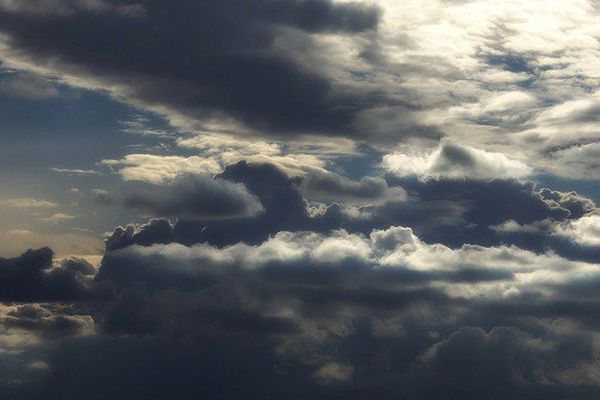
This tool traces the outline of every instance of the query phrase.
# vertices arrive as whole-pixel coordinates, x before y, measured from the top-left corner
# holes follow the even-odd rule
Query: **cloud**
[[[256,196],[248,192],[246,187],[242,184],[200,175],[189,175],[179,177],[172,183],[168,185],[145,190],[136,190],[127,194],[124,201],[126,206],[136,209],[154,216],[186,218],[191,219],[212,219],[240,217],[252,217],[265,211],[260,201]]]
[[[36,304],[25,304],[7,312],[5,317],[0,319],[0,323],[8,328],[16,328],[34,332],[43,337],[50,338],[61,337],[78,334],[85,329],[89,330],[93,323],[90,315],[69,315],[69,307],[53,307],[52,305],[44,307]]]
[[[99,0],[0,0],[0,54],[7,93],[46,98],[67,85],[107,95],[147,117],[115,118],[137,153],[106,154],[94,169],[51,168],[52,173],[87,177],[81,189],[99,202],[113,206],[80,211],[108,230],[108,213],[117,210],[124,221],[105,238],[103,255],[97,266],[85,255],[102,253],[100,239],[83,234],[41,233],[21,222],[0,232],[1,254],[15,254],[31,244],[52,245],[59,254],[80,256],[57,259],[47,247],[0,260],[0,397],[82,399],[242,398],[345,399],[600,399],[598,330],[600,329],[600,215],[594,200],[573,192],[540,187],[534,180],[537,173],[550,173],[576,180],[547,179],[559,188],[598,176],[598,8],[590,1],[399,1],[260,0],[251,3],[141,0],[138,3]],[[0,200],[7,213],[32,213],[51,222],[70,218],[57,204],[37,197]],[[64,175],[46,189],[71,199],[65,192],[73,183]]]
[[[54,168],[53,168],[50,168],[51,171],[58,173],[69,175],[81,176],[100,175],[101,173],[97,171],[93,170],[79,169]]]
[[[127,225],[126,227],[116,227],[111,234],[105,240],[105,247],[107,251],[115,250],[121,248],[127,247],[133,244],[145,245],[146,246],[158,243],[170,243],[174,241],[173,228],[172,224],[167,219],[151,219],[147,223],[140,226]]]
[[[4,301],[17,302],[40,301],[69,301],[107,297],[111,295],[110,285],[97,285],[77,272],[72,265],[53,267],[53,252],[48,247],[37,250],[30,250],[15,258],[0,258],[1,291],[0,298]]]
[[[41,218],[41,221],[49,223],[55,224],[71,220],[77,218],[76,216],[71,215],[64,213],[56,213],[52,215],[49,215],[51,216]]]
[[[111,205],[115,203],[115,199],[113,197],[108,191],[101,189],[96,188],[96,189],[91,190],[94,195],[94,201],[100,204],[107,205]]]
[[[573,385],[574,381],[590,373],[584,369],[590,368],[590,359],[586,352],[593,350],[587,337],[573,338],[538,338],[517,328],[507,327],[497,327],[488,332],[476,327],[465,327],[453,333],[445,340],[431,347],[422,359],[424,369],[434,384],[425,390],[433,397],[444,392],[444,388],[454,387],[455,392],[472,394],[473,398],[492,392],[496,395],[511,397],[526,397],[541,390],[540,383],[545,379],[554,379],[561,384]],[[561,397],[559,389],[555,394],[551,389],[544,395],[549,398]],[[561,361],[561,367],[557,369],[548,360]],[[567,348],[570,355],[564,358],[561,348]],[[570,342],[577,339],[582,340],[578,346]],[[572,394],[579,399],[578,390],[574,389]],[[588,376],[588,382],[595,380]]]
[[[551,8],[541,2],[502,3],[496,0],[435,2],[422,7],[379,0],[374,3],[288,0],[275,6],[270,0],[249,6],[227,4],[211,5],[184,1],[176,7],[153,0],[118,5],[110,2],[45,0],[25,6],[13,1],[4,2],[0,28],[4,34],[3,58],[8,68],[41,75],[62,84],[111,93],[116,99],[162,116],[171,124],[183,147],[193,145],[187,133],[219,139],[241,137],[245,140],[269,138],[284,150],[283,161],[296,164],[290,171],[299,174],[297,154],[286,147],[290,138],[311,146],[314,138],[344,137],[354,144],[365,142],[387,152],[397,150],[419,165],[424,152],[442,137],[470,148],[502,154],[510,160],[493,159],[501,170],[491,169],[481,175],[524,176],[531,171],[516,163],[526,160],[529,168],[568,176],[573,173],[595,177],[593,154],[579,162],[553,153],[567,146],[578,146],[598,140],[592,116],[597,99],[595,20],[597,16],[592,2],[575,0]],[[221,166],[240,161],[240,153],[228,153]],[[258,162],[277,157],[265,154]],[[118,39],[122,53],[112,45]],[[220,45],[215,47],[213,38],[218,36]],[[172,29],[156,30],[156,26],[167,26]],[[86,31],[86,35],[64,33]]]
[[[57,97],[61,94],[57,87],[53,85],[44,78],[33,74],[18,74],[16,75],[10,75],[6,76],[0,80],[0,92],[6,95],[30,99],[39,100]]]
[[[325,172],[325,158],[333,158],[341,154],[354,154],[354,146],[351,141],[339,139],[333,143],[325,138],[319,139],[313,138],[310,144],[296,143],[290,140],[283,143],[272,141],[263,141],[256,138],[246,138],[230,134],[220,133],[222,134],[205,134],[179,138],[175,141],[181,149],[199,151],[203,156],[214,160],[224,167],[243,161],[254,164],[272,164],[290,176],[303,176],[311,172]]]
[[[180,244],[157,244],[147,247],[134,246],[113,250],[105,256],[97,280],[108,280],[129,286],[143,282],[151,287],[166,287],[196,280],[210,283],[213,275],[229,270],[254,272],[264,269],[275,274],[292,272],[284,269],[304,268],[307,275],[324,268],[323,273],[328,269],[339,277],[357,275],[357,279],[363,279],[362,271],[377,280],[382,279],[381,289],[386,288],[384,282],[393,271],[423,273],[422,280],[459,281],[466,278],[465,271],[505,271],[507,274],[498,274],[493,279],[513,281],[516,274],[522,274],[523,284],[528,285],[527,275],[541,268],[548,272],[546,280],[552,282],[556,279],[553,274],[561,274],[561,265],[570,264],[572,268],[585,270],[585,264],[566,260],[551,254],[537,254],[514,247],[486,247],[465,245],[455,250],[439,244],[426,244],[413,234],[411,228],[391,227],[389,229],[372,231],[368,237],[361,234],[351,234],[343,230],[334,231],[327,235],[310,232],[280,232],[258,245],[253,246],[240,243],[222,248],[201,244],[188,247]],[[194,265],[214,266],[215,270],[194,268]],[[492,291],[489,296],[502,296]],[[459,296],[467,295],[455,293]]]
[[[339,382],[343,382],[348,381],[352,378],[353,370],[352,366],[346,365],[336,362],[332,362],[325,365],[318,370],[314,374],[315,378],[324,382],[324,383]]]
[[[26,4],[12,0],[3,0],[0,3],[0,8],[10,13],[27,14],[44,14],[69,15],[78,11],[93,12],[100,12],[110,9],[109,4],[103,0],[71,0],[67,1],[53,0],[35,0]]]
[[[292,398],[325,398],[360,391],[371,394],[381,390],[390,398],[409,393],[409,398],[434,399],[447,392],[451,398],[545,394],[547,399],[560,399],[566,393],[576,399],[584,386],[588,393],[598,393],[593,342],[596,317],[578,308],[582,298],[595,306],[595,290],[568,295],[581,281],[600,282],[598,264],[570,261],[550,252],[537,253],[510,246],[487,247],[468,245],[455,248],[423,242],[410,228],[396,226],[363,235],[340,230],[326,234],[311,232],[280,232],[255,246],[241,243],[221,248],[205,244],[189,246],[171,243],[116,248],[108,251],[94,280],[95,285],[115,285],[118,294],[88,308],[80,302],[65,310],[51,305],[18,306],[7,311],[3,323],[11,329],[24,329],[44,338],[64,338],[49,350],[30,345],[28,354],[35,354],[48,365],[49,375],[38,375],[44,391],[65,398],[111,392],[114,399],[168,392],[182,398],[192,398],[198,393],[244,394],[291,393]],[[64,261],[59,268],[92,274],[89,266],[70,268]],[[21,257],[48,260],[48,250]],[[148,381],[149,370],[172,378]],[[139,389],[119,382],[143,382],[141,394]],[[136,367],[123,363],[123,354],[132,359]],[[80,336],[90,328],[96,334]],[[62,384],[68,375],[74,384]],[[107,387],[107,377],[116,376]]]
[[[112,168],[117,168],[118,173],[127,181],[141,181],[156,184],[166,183],[175,179],[179,176],[187,174],[213,174],[221,171],[220,165],[212,159],[207,159],[197,156],[186,157],[172,156],[163,156],[147,154],[129,154],[122,160],[103,160],[100,164]]]
[[[573,241],[582,245],[587,246],[600,247],[600,215],[596,214],[590,214],[569,222],[565,225],[558,228],[558,234],[568,238]]]
[[[511,220],[519,226],[532,226],[546,220],[555,225],[595,212],[595,204],[589,199],[572,192],[561,192],[538,187],[534,183],[509,180],[430,179],[422,181],[415,178],[388,176],[385,190],[376,197],[358,199],[355,192],[350,196],[331,183],[325,186],[334,201],[330,204],[308,201],[302,197],[312,195],[305,192],[303,180],[309,178],[310,174],[302,178],[290,178],[272,165],[240,163],[227,167],[220,177],[245,186],[262,204],[265,211],[252,217],[216,219],[209,216],[192,218],[182,217],[173,225],[167,221],[151,223],[154,234],[138,236],[138,228],[133,226],[116,229],[113,235],[121,247],[136,244],[150,245],[155,235],[159,244],[171,241],[187,244],[205,242],[220,246],[230,245],[242,241],[256,245],[281,230],[295,231],[308,230],[323,233],[342,228],[350,232],[367,234],[374,229],[384,229],[392,225],[409,226],[428,242],[437,242],[454,247],[469,243],[491,246],[506,243],[537,251],[553,248],[564,256],[590,260],[595,258],[591,252],[556,241],[545,231],[534,236],[508,235],[507,229],[499,229],[500,225]],[[374,196],[364,184],[336,176],[343,185],[351,185],[352,191],[365,191],[367,195]],[[408,198],[391,194],[409,192]],[[335,197],[344,200],[347,204],[336,202]],[[324,197],[325,192],[317,194]]]
[[[229,349],[245,358],[252,354],[252,371],[268,381],[271,394],[283,379],[285,388],[297,381],[299,397],[322,398],[321,386],[340,393],[360,387],[370,393],[378,387],[392,394],[414,392],[414,398],[435,398],[452,387],[454,399],[470,393],[481,395],[549,392],[548,398],[560,398],[546,379],[555,379],[567,392],[576,394],[582,381],[597,391],[589,332],[565,323],[546,324],[537,309],[526,306],[531,302],[551,307],[562,291],[581,276],[598,275],[598,265],[568,261],[550,253],[539,254],[505,246],[490,248],[467,245],[457,249],[423,242],[407,228],[393,227],[364,236],[338,231],[325,236],[311,232],[281,232],[257,246],[238,244],[220,249],[204,244],[188,247],[173,243],[146,247],[133,246],[108,252],[96,280],[111,280],[121,289],[121,297],[101,318],[103,328],[117,338],[78,342],[78,352],[99,354],[102,361],[119,369],[120,363],[109,354],[130,350],[139,356],[174,352],[203,370],[210,367],[221,383],[182,379],[185,369],[169,362],[153,368],[178,370],[176,382],[189,382],[188,392],[197,384],[209,391],[229,390],[222,385],[232,385],[239,390],[262,393],[267,387],[234,380],[228,375],[232,364],[245,370],[247,363],[206,364],[199,359],[239,360]],[[582,319],[574,305],[548,309],[551,314],[574,323]],[[270,365],[286,360],[280,367],[284,378],[271,379],[271,373],[256,369],[257,359]],[[60,371],[78,364],[71,355],[52,365]],[[149,347],[138,347],[126,339],[130,335],[139,335]],[[77,375],[88,383],[87,373],[96,373],[95,368],[83,369]],[[176,339],[184,336],[194,345],[180,347]],[[127,380],[142,378],[135,372],[127,372]],[[83,385],[63,390],[84,393]],[[165,390],[160,383],[149,383],[156,390]],[[475,321],[489,328],[468,326]],[[504,316],[501,305],[511,307]],[[173,323],[179,328],[175,337],[172,330]],[[465,364],[462,368],[454,367],[459,360]],[[243,350],[234,344],[244,341]]]
[[[103,247],[101,238],[88,232],[70,233],[64,233],[56,232],[48,233],[32,229],[10,229],[6,230],[0,230],[0,254],[15,256],[31,248],[38,248],[46,246],[51,246],[59,256],[79,255],[83,256],[98,255],[102,254]]]
[[[12,199],[7,199],[0,201],[0,205],[4,207],[10,208],[21,209],[41,209],[54,208],[58,207],[58,204],[49,201],[36,199],[32,198],[16,198]]]
[[[414,156],[398,153],[385,155],[382,164],[384,169],[399,176],[417,176],[422,179],[431,178],[454,178],[489,179],[497,178],[501,179],[525,177],[533,172],[528,166],[520,161],[511,159],[500,153],[492,153],[443,140],[435,151],[425,156]]]
[[[336,90],[327,78],[294,62],[288,51],[280,53],[281,41],[298,39],[310,45],[311,34],[357,34],[376,29],[379,17],[378,8],[355,3],[335,3],[327,0],[309,1],[287,0],[276,5],[269,1],[254,3],[251,7],[241,4],[182,2],[176,7],[152,0],[138,2],[137,8],[119,8],[106,2],[55,2],[60,8],[42,2],[33,7],[16,6],[10,1],[0,19],[0,29],[8,38],[9,47],[31,61],[60,75],[67,81],[95,87],[103,86],[115,96],[152,109],[174,120],[183,120],[196,125],[225,117],[255,129],[268,132],[297,133],[313,131],[330,133],[350,127],[356,102],[367,102],[360,95]],[[53,28],[57,20],[71,32],[81,32],[95,26],[101,32],[113,32],[106,42],[97,40],[97,34],[63,36],[65,31]],[[115,53],[112,46],[103,45],[117,39],[126,51]],[[187,56],[189,67],[171,62]],[[156,30],[155,26],[169,26],[167,31]],[[190,15],[194,16],[194,24],[185,22]],[[219,39],[220,46],[213,45],[215,36]],[[139,46],[142,35],[147,46]],[[34,18],[36,23],[23,23]]]
[[[551,152],[549,163],[551,163],[549,169],[556,174],[567,178],[576,176],[582,179],[598,179],[600,176],[600,171],[595,161],[600,155],[600,143],[584,143],[571,146],[564,148],[560,148]]]
[[[354,181],[332,172],[308,174],[302,181],[300,189],[304,196],[312,200],[344,202],[361,205],[383,203],[387,201],[401,201],[406,200],[407,195],[401,187],[396,187],[390,188],[387,183],[383,178],[375,177],[363,177],[358,181]]]

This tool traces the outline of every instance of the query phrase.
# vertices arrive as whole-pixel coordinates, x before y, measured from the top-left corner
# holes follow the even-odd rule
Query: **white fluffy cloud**
[[[591,214],[570,222],[568,224],[558,227],[557,234],[566,237],[575,242],[587,246],[593,246],[600,247],[600,215],[596,214]]]
[[[121,160],[103,160],[100,164],[113,168],[127,181],[142,181],[157,184],[165,183],[173,180],[180,176],[188,174],[211,175],[218,173],[222,170],[221,166],[213,159],[196,156],[185,157],[175,156],[166,156],[146,154],[129,154]]]

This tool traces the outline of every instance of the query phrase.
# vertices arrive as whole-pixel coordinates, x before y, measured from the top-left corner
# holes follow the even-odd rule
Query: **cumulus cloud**
[[[570,300],[564,295],[578,280],[598,275],[598,265],[569,261],[550,253],[540,254],[504,246],[489,248],[467,245],[457,249],[422,242],[409,228],[393,227],[362,236],[340,230],[327,235],[310,232],[281,232],[255,246],[239,244],[222,248],[201,244],[190,247],[171,243],[147,247],[133,246],[107,252],[96,280],[110,280],[120,289],[120,297],[97,316],[103,336],[67,343],[57,350],[63,356],[49,362],[54,372],[47,385],[64,396],[104,390],[92,384],[92,378],[106,374],[89,363],[85,368],[73,354],[93,354],[96,361],[117,369],[126,381],[143,379],[146,368],[176,371],[178,386],[184,383],[186,394],[200,387],[209,392],[237,390],[259,394],[292,388],[301,398],[323,398],[328,393],[343,393],[360,389],[372,393],[378,388],[391,395],[410,392],[414,398],[435,398],[451,389],[455,399],[474,393],[478,396],[547,393],[547,399],[560,398],[563,392],[577,395],[582,383],[595,394],[593,327],[589,318],[577,311],[578,298]],[[147,360],[138,368],[125,370],[115,354],[125,351]],[[65,387],[58,386],[67,371],[74,371],[78,384]],[[168,382],[146,382],[150,391],[174,390]],[[205,374],[187,376],[188,363],[218,379],[205,380]],[[238,369],[252,374],[252,381],[231,380]],[[118,398],[132,395],[126,390],[114,394]],[[560,319],[553,323],[544,319],[549,316]],[[559,392],[548,380],[561,384]],[[133,336],[144,340],[129,340]]]
[[[237,183],[202,175],[188,175],[179,177],[172,183],[165,186],[150,188],[146,190],[138,190],[128,193],[125,198],[125,205],[155,216],[174,217],[193,219],[212,219],[240,217],[251,217],[261,213],[264,209],[259,199],[254,195],[248,192],[243,184]]]
[[[388,201],[395,201],[397,202],[406,200],[407,196],[404,190],[400,187],[389,187],[387,183],[383,178],[377,177],[364,177],[357,181],[354,181],[332,172],[327,172],[319,173],[315,172],[306,176],[302,181],[300,189],[304,196],[312,200],[317,200],[343,202],[362,205],[367,204],[371,204],[384,203]]]
[[[511,159],[500,153],[494,153],[442,140],[436,150],[425,156],[415,156],[399,153],[384,155],[382,166],[385,170],[400,176],[409,176],[413,175],[423,179],[431,177],[436,178],[470,178],[474,179],[513,178],[519,178],[529,175],[532,171],[527,165],[520,161]]]
[[[96,285],[90,280],[86,278],[70,265],[53,267],[53,251],[47,247],[37,250],[30,250],[15,258],[0,258],[0,269],[2,293],[0,297],[3,301],[21,302],[26,301],[57,301],[82,300],[88,298],[100,298],[111,294],[110,286]]]
[[[368,234],[373,228],[384,229],[392,225],[409,226],[428,242],[439,242],[453,247],[473,243],[487,246],[508,243],[536,251],[552,248],[567,257],[594,259],[594,254],[550,240],[547,230],[534,238],[508,234],[500,225],[511,220],[519,226],[533,226],[547,220],[552,226],[595,212],[596,208],[593,201],[574,192],[561,192],[537,187],[534,183],[511,180],[473,180],[439,179],[422,181],[414,178],[387,177],[386,194],[409,192],[410,197],[382,196],[377,199],[347,198],[333,184],[327,187],[331,196],[333,192],[346,203],[334,202],[327,204],[306,201],[302,180],[289,177],[275,167],[268,165],[254,165],[242,162],[226,168],[220,178],[244,185],[262,204],[265,211],[252,217],[217,219],[209,217],[181,218],[173,225],[164,219],[151,222],[153,235],[138,235],[138,228],[133,226],[116,229],[113,234],[121,247],[137,243],[146,245],[171,241],[187,244],[206,242],[221,246],[234,244],[240,241],[255,244],[282,230],[326,232],[342,228],[350,232]],[[359,181],[351,181],[341,177],[343,184],[350,183],[353,189],[365,190]],[[155,235],[158,242],[151,242]]]
[[[250,3],[209,1],[0,0],[0,51],[3,94],[36,99],[49,99],[70,86],[107,94],[128,109],[114,120],[134,153],[114,149],[91,169],[54,167],[49,191],[65,196],[72,176],[86,176],[79,189],[107,208],[57,210],[59,204],[36,197],[0,199],[6,216],[34,214],[32,226],[19,222],[0,232],[1,254],[15,254],[32,243],[48,242],[61,254],[82,254],[58,260],[47,247],[0,261],[0,397],[80,399],[228,398],[349,399],[600,399],[598,368],[600,316],[600,214],[593,200],[578,193],[541,187],[533,181],[538,171],[581,180],[598,178],[598,7],[589,0],[541,1],[495,0],[410,2],[389,1],[261,0]],[[106,225],[105,212],[120,211],[123,224],[109,233],[97,265],[82,255],[101,253],[99,238],[79,234],[39,233],[55,230],[75,212]]]
[[[165,219],[151,219],[145,224],[139,226],[129,225],[122,227],[116,227],[113,231],[105,240],[105,247],[107,251],[127,247],[133,244],[145,245],[146,246],[158,243],[169,243],[174,242],[173,227],[169,220]]]
[[[582,273],[588,269],[587,264],[566,260],[552,254],[538,254],[513,247],[486,247],[467,245],[455,250],[439,244],[426,244],[413,234],[411,228],[391,227],[385,230],[373,230],[368,237],[361,234],[351,234],[343,230],[333,231],[329,236],[312,232],[280,232],[258,245],[253,246],[240,243],[220,249],[206,244],[200,244],[189,247],[178,244],[157,244],[146,247],[135,246],[114,250],[106,255],[97,279],[105,279],[128,285],[144,282],[151,287],[161,287],[178,284],[177,276],[188,279],[210,280],[211,275],[228,269],[253,271],[266,269],[277,275],[279,268],[330,269],[341,278],[347,273],[349,277],[356,273],[362,280],[362,270],[384,280],[378,284],[382,289],[388,272],[411,272],[425,280],[457,282],[474,280],[509,281],[508,288],[528,287],[530,276],[537,276],[541,268],[548,275],[537,284],[542,285],[546,282],[555,282],[565,265],[569,265],[573,273],[580,269]],[[447,296],[472,296],[477,292],[474,287],[465,293],[448,288]],[[503,295],[501,291],[485,292],[492,298]],[[197,269],[194,265],[214,266],[215,270]],[[164,280],[165,276],[171,276],[172,281]],[[588,265],[594,271],[594,265]]]
[[[551,152],[548,168],[555,174],[567,177],[577,176],[583,179],[598,179],[600,176],[600,172],[596,161],[600,155],[600,143],[581,143],[563,148],[559,148]]]
[[[163,244],[117,246],[118,237],[110,238],[99,272],[75,260],[61,261],[60,269],[74,272],[78,280],[94,276],[94,285],[112,285],[118,292],[90,308],[79,302],[67,310],[48,305],[17,306],[6,311],[2,323],[9,328],[29,331],[40,337],[62,338],[93,330],[96,334],[63,340],[47,355],[39,354],[52,373],[43,378],[43,389],[67,398],[90,393],[106,393],[107,371],[117,371],[118,380],[144,382],[143,394],[169,392],[191,399],[201,387],[204,392],[268,394],[293,392],[292,398],[325,398],[342,393],[384,391],[392,398],[407,391],[414,398],[436,398],[449,391],[456,400],[472,394],[482,396],[546,393],[547,399],[559,399],[565,392],[576,397],[584,384],[588,393],[598,393],[593,335],[597,328],[597,317],[581,310],[583,300],[595,308],[598,298],[592,289],[571,295],[584,281],[594,287],[600,280],[599,264],[567,260],[551,252],[537,253],[512,246],[485,247],[467,244],[457,248],[423,242],[410,228],[395,226],[359,235],[340,230],[325,234],[307,231],[279,232],[256,246],[242,243],[220,248],[206,244],[187,246],[164,239]],[[139,396],[112,379],[109,387],[114,399]],[[6,262],[26,266],[25,259],[45,259],[40,264],[48,265],[48,249]],[[146,379],[149,370],[175,373],[172,381]],[[149,238],[157,234],[164,223],[158,220],[142,228]],[[140,361],[136,368],[122,362],[123,352]],[[67,372],[75,384],[62,386]],[[232,379],[240,373],[250,374],[248,380]],[[122,235],[133,235],[129,228],[121,230]],[[36,355],[36,345],[29,345],[29,352]],[[31,289],[43,293],[44,289],[34,284]]]

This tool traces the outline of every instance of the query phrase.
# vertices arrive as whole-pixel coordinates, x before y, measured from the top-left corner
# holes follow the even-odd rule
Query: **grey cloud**
[[[292,61],[294,54],[283,54],[275,49],[275,43],[287,32],[299,35],[311,46],[310,34],[318,32],[358,33],[377,28],[379,13],[377,9],[356,3],[339,4],[326,0],[289,0],[277,2],[266,0],[250,4],[242,1],[227,2],[211,1],[207,2],[181,1],[167,3],[149,0],[138,2],[146,11],[138,18],[127,18],[111,12],[88,12],[61,2],[70,11],[58,15],[46,12],[24,13],[5,11],[0,15],[0,31],[8,35],[10,47],[36,64],[54,66],[59,74],[93,77],[117,89],[115,95],[141,105],[169,112],[199,122],[224,114],[263,132],[280,133],[326,132],[336,134],[352,131],[352,120],[357,111],[371,102],[368,97],[353,90],[337,90],[329,79]]]
[[[379,177],[364,177],[357,181],[354,181],[332,172],[325,172],[323,173],[312,173],[307,175],[302,181],[300,189],[304,196],[311,200],[332,201],[341,202],[356,203],[360,205],[386,202],[387,201],[402,201],[406,199],[406,194],[401,187],[390,188],[385,180]]]
[[[576,263],[565,269],[567,261],[510,248],[499,249],[468,246],[456,251],[422,243],[408,230],[399,227],[372,233],[371,238],[339,232],[330,235],[282,232],[258,246],[236,245],[220,249],[204,245],[189,247],[173,244],[148,247],[133,246],[107,253],[97,279],[110,279],[120,290],[120,296],[95,317],[103,333],[95,337],[68,340],[49,361],[52,369],[44,388],[59,398],[73,398],[91,393],[111,394],[112,398],[143,398],[168,394],[191,399],[201,387],[204,393],[224,393],[231,397],[283,393],[294,398],[364,398],[365,393],[383,398],[435,399],[443,395],[449,399],[506,398],[528,398],[542,392],[547,399],[561,399],[566,393],[577,399],[599,391],[593,376],[594,362],[591,332],[562,325],[545,324],[543,318],[556,315],[576,323],[581,315],[566,310],[577,310],[575,302],[561,309],[552,306],[552,300],[539,296],[534,299],[545,307],[545,314],[521,302],[528,296],[504,299],[496,290],[507,283],[523,287],[511,273],[479,281],[481,295],[463,296],[458,288],[471,279],[456,279],[451,274],[472,271],[471,262],[487,274],[495,267],[523,275],[537,269],[560,274],[566,279],[550,290],[560,293]],[[430,275],[428,279],[411,279],[407,271],[419,272],[419,258],[409,255],[432,251],[433,261],[422,272]],[[322,379],[323,371],[334,366],[346,372],[335,379]],[[144,389],[133,391],[118,382],[139,382]],[[124,368],[123,357],[139,361],[136,368]],[[106,371],[118,371],[108,385],[97,386],[111,375]],[[76,377],[72,386],[61,385],[66,376]],[[163,378],[147,380],[150,371],[155,371]],[[402,261],[391,261],[394,255],[407,255]],[[475,320],[483,326],[471,326]],[[248,379],[234,379],[240,374]]]
[[[110,236],[105,239],[105,249],[109,251],[127,247],[133,244],[147,245],[162,243],[164,244],[173,242],[175,239],[173,233],[173,227],[169,220],[165,219],[151,219],[145,224],[138,226],[128,225],[124,227],[119,226],[114,229]]]
[[[442,395],[447,398],[475,399],[483,397],[524,399],[539,396],[550,399],[559,398],[566,395],[582,399],[594,394],[598,389],[583,385],[576,387],[561,382],[560,373],[570,369],[577,371],[581,366],[592,361],[590,354],[592,350],[590,336],[571,334],[546,338],[538,338],[515,327],[498,327],[487,332],[477,327],[464,327],[451,334],[447,339],[431,347],[422,359],[423,363],[421,372],[428,377],[419,376],[428,386],[423,391],[433,398]],[[543,381],[550,379],[556,382],[554,386],[544,387]]]
[[[5,301],[21,302],[44,301],[68,301],[90,299],[98,299],[110,297],[112,293],[112,285],[96,284],[79,272],[88,269],[87,264],[80,267],[73,266],[74,260],[66,262],[64,266],[53,267],[53,251],[47,248],[37,250],[30,250],[15,258],[0,258],[0,300]]]
[[[389,172],[401,176],[417,176],[423,179],[433,178],[454,179],[502,179],[521,178],[529,175],[532,171],[525,163],[507,157],[501,153],[493,153],[463,145],[446,140],[442,140],[434,151],[425,156],[412,156],[399,153],[389,154],[383,157],[382,166]]]
[[[70,257],[65,259],[61,260],[59,264],[61,268],[78,273],[86,276],[95,275],[97,271],[95,267],[90,263],[86,260],[81,258],[75,257]]]
[[[243,184],[230,182],[222,179],[214,179],[208,176],[187,175],[178,177],[173,183],[163,186],[156,186],[143,190],[132,191],[125,196],[125,205],[154,216],[173,217],[193,219],[212,219],[242,217],[251,217],[261,213],[264,209],[257,197],[249,193]]]
[[[76,334],[80,332],[87,326],[91,325],[92,321],[90,315],[74,315],[72,311],[61,307],[43,306],[36,304],[27,304],[16,307],[16,309],[8,312],[6,317],[1,319],[0,323],[8,328],[17,328],[31,331],[43,337],[57,338]]]
[[[118,229],[113,235],[111,248],[121,248],[133,244],[169,243],[173,241],[186,244],[205,242],[220,246],[230,245],[242,241],[255,244],[282,230],[310,230],[322,232],[343,228],[351,232],[369,233],[373,229],[384,229],[392,225],[409,226],[427,242],[437,242],[456,247],[469,243],[488,246],[512,243],[524,248],[542,252],[549,248],[559,251],[561,255],[586,260],[595,260],[593,248],[587,249],[577,244],[546,233],[507,232],[497,228],[509,220],[524,226],[547,220],[554,224],[561,224],[569,220],[575,220],[596,210],[593,201],[575,193],[565,193],[537,187],[535,183],[512,180],[457,180],[432,179],[423,181],[413,178],[386,177],[388,188],[403,187],[410,196],[402,202],[392,196],[386,203],[357,207],[335,203],[316,207],[307,204],[301,193],[302,180],[291,179],[273,166],[241,162],[226,168],[221,178],[244,184],[250,193],[259,199],[264,208],[264,213],[251,218],[235,218],[224,220],[199,219],[193,220],[182,218],[173,226],[166,221],[152,223],[154,234],[139,234],[134,227]]]
[[[568,290],[575,290],[577,273],[594,269],[593,265],[569,261],[552,254],[537,254],[512,247],[485,247],[469,245],[456,249],[423,242],[407,228],[395,227],[365,235],[339,231],[324,235],[313,232],[280,232],[255,247],[241,243],[221,248],[200,244],[190,247],[172,243],[145,247],[133,245],[107,252],[95,281],[113,283],[119,294],[90,310],[97,329],[96,335],[65,338],[41,357],[50,367],[38,386],[50,398],[68,399],[92,395],[115,398],[161,398],[167,394],[183,399],[196,397],[198,392],[225,394],[233,399],[277,393],[293,398],[362,398],[376,394],[381,398],[435,399],[444,394],[449,399],[506,398],[527,398],[543,392],[546,399],[575,398],[599,391],[593,372],[595,365],[592,337],[597,317],[590,306],[581,308],[582,300],[593,301],[592,292],[579,292],[579,299],[564,297]],[[52,335],[52,315],[70,315],[46,305],[17,308],[11,317],[15,327]],[[529,274],[541,272],[544,278],[531,283]],[[53,338],[78,332],[58,329]],[[166,221],[155,220],[148,226],[167,227]],[[547,318],[559,318],[564,322],[547,323]],[[72,385],[63,385],[68,376]]]
[[[593,212],[597,210],[595,203],[590,199],[580,195],[575,192],[563,192],[551,190],[552,189],[542,188],[539,192],[540,196],[549,204],[552,206],[569,210],[570,213],[569,218],[580,218],[585,215]]]
[[[39,100],[56,97],[60,95],[59,89],[54,85],[43,77],[32,74],[11,74],[3,77],[0,81],[0,92],[6,95],[30,99]]]
[[[112,205],[116,202],[115,201],[114,197],[107,191],[102,189],[93,189],[94,199],[95,202],[102,205]]]
[[[25,3],[12,0],[1,0],[0,7],[4,12],[23,14],[46,14],[64,16],[72,14],[76,12],[98,12],[110,10],[110,4],[104,0],[34,0]]]

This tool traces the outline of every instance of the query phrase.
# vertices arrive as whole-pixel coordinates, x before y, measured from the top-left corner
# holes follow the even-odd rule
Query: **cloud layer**
[[[0,398],[20,399],[274,399],[457,399],[600,399],[600,220],[598,178],[600,87],[599,4],[591,0],[511,0],[427,1],[263,0],[249,1],[0,0],[0,100],[2,113],[0,187]]]

